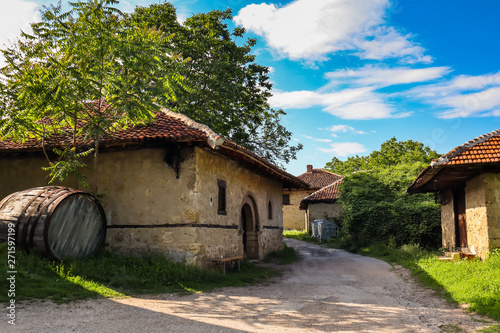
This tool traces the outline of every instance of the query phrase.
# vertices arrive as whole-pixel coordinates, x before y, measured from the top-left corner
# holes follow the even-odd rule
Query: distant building
[[[321,169],[314,169],[312,165],[307,165],[307,170],[308,171],[296,177],[310,186],[306,189],[300,188],[284,188],[283,193],[283,225],[284,229],[308,230],[309,221],[304,211],[299,209],[299,205],[304,198],[321,189],[333,183],[342,178],[340,175]]]
[[[305,211],[305,218],[308,222],[308,226],[307,230],[309,230],[312,221],[319,219],[326,219],[333,220],[341,217],[342,209],[342,205],[337,201],[340,195],[340,190],[339,188],[344,178],[340,178],[332,184],[328,185],[304,198],[300,201],[299,209]]]

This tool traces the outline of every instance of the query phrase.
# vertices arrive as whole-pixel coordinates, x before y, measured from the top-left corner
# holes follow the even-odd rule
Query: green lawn
[[[233,271],[226,274],[213,270],[203,270],[199,268],[172,262],[162,256],[152,256],[145,258],[129,256],[121,256],[105,252],[101,253],[95,257],[78,260],[69,260],[57,262],[41,257],[36,254],[28,254],[18,251],[15,255],[16,260],[15,289],[15,300],[40,299],[49,299],[57,303],[67,302],[79,299],[102,297],[122,297],[139,294],[150,294],[166,292],[199,292],[208,291],[218,287],[231,286],[243,286],[249,283],[256,283],[276,275],[279,271],[253,264],[245,260],[241,264],[241,271]],[[6,276],[6,272],[14,269],[7,269],[7,249],[6,244],[0,244],[0,262],[4,263],[0,268],[0,276]],[[273,253],[271,260],[290,260],[294,255],[295,251],[289,247],[283,250]],[[5,278],[1,278],[0,283],[0,290],[8,291],[11,283]],[[10,298],[7,292],[1,292],[0,297],[0,302],[8,302]]]

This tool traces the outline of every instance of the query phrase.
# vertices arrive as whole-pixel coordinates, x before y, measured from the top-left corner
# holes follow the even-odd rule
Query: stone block
[[[205,248],[204,244],[198,243],[193,243],[189,244],[189,252],[190,252],[196,255],[200,254],[205,252]]]

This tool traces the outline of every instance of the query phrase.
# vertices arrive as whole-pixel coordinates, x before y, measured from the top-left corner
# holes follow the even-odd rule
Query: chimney
[[[313,171],[313,165],[307,165],[307,171],[308,173],[312,173]]]

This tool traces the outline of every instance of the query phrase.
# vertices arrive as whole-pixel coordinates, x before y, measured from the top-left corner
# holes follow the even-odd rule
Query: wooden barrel
[[[94,197],[84,192],[66,187],[54,186],[48,186],[29,189],[11,194],[3,199],[0,203],[0,242],[4,242],[15,237],[17,248],[32,249],[39,253],[51,256],[59,260],[66,257],[79,258],[94,254],[102,247],[106,234],[106,218],[102,206]]]

